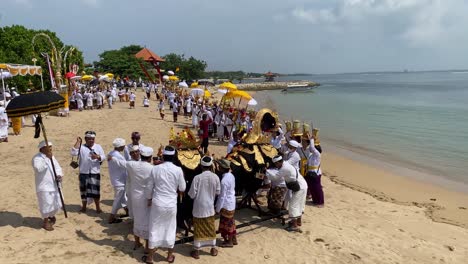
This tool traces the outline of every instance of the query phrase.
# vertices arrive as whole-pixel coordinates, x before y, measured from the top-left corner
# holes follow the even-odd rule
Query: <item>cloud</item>
[[[9,2],[13,2],[12,3],[21,5],[28,8],[32,8],[33,6],[32,2],[30,1],[32,0],[9,0]]]
[[[462,10],[468,10],[468,3],[463,0],[337,0],[335,1],[329,1],[328,5],[320,7],[297,7],[290,12],[290,17],[294,20],[334,29],[339,28],[343,32],[348,32],[359,27],[361,31],[370,31],[369,34],[381,32],[390,32],[394,35],[387,37],[400,39],[410,46],[419,46],[434,45],[435,43],[449,39],[454,40],[462,34],[462,30],[468,25],[468,20]]]

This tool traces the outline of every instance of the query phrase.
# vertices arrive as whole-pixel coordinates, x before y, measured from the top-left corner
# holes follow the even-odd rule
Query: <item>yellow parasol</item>
[[[90,81],[94,79],[94,76],[90,75],[86,75],[82,76],[81,80],[84,81]]]
[[[199,82],[193,82],[190,86],[190,88],[197,88],[199,86],[198,83]]]
[[[169,76],[169,80],[172,81],[179,81],[179,78],[177,76],[171,75],[173,76]]]
[[[207,98],[211,97],[211,93],[207,90],[204,90],[204,98]]]
[[[224,95],[228,98],[239,98],[249,100],[253,99],[252,98],[252,96],[248,93],[244,91],[238,90],[232,90],[234,91],[230,91]]]
[[[230,82],[225,82],[221,84],[220,87],[228,90],[229,91],[237,90],[237,86]]]
[[[114,74],[110,73],[106,73],[105,75],[110,79],[113,79],[114,78]]]

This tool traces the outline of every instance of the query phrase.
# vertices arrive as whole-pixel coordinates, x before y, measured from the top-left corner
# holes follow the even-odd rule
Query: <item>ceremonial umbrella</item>
[[[164,75],[163,78],[164,82],[165,81],[169,80],[169,76],[168,75]]]
[[[94,79],[94,76],[90,75],[86,75],[82,76],[81,80],[86,81],[90,81]]]
[[[114,74],[110,73],[106,73],[105,75],[110,79],[113,79],[114,78]]]
[[[38,115],[35,125],[35,138],[39,138],[41,129],[47,146],[49,145],[44,125],[42,121],[41,113],[64,107],[65,101],[63,97],[56,93],[48,91],[43,92],[36,92],[24,94],[18,96],[11,100],[6,109],[9,117],[19,117],[27,115],[36,114]],[[63,208],[65,217],[67,218],[67,213],[60,186],[57,180],[57,173],[51,156],[50,158],[52,166],[54,180],[57,186]]]
[[[220,87],[221,88],[222,88],[226,89],[230,91],[237,90],[237,86],[230,82],[225,82],[221,84]]]
[[[78,80],[82,79],[82,76],[78,76],[80,75],[72,77],[71,76],[70,80]]]
[[[171,75],[170,77],[169,75],[169,80],[172,81],[179,81],[179,78],[177,76],[173,75]]]
[[[253,106],[257,105],[257,101],[253,98],[250,100],[249,100],[247,104],[249,105],[247,106]]]
[[[65,78],[68,79],[72,78],[72,77],[76,76],[76,74],[72,72],[68,72],[65,74]]]
[[[178,86],[180,87],[187,88],[189,87],[187,83],[184,81],[180,82],[179,82]]]
[[[174,75],[174,72],[170,70],[167,72],[167,73],[172,76]]]
[[[204,95],[204,90],[199,88],[195,88],[190,90],[191,95],[195,97],[199,97]]]
[[[191,82],[190,88],[197,88],[199,86],[198,83],[199,82],[193,82],[192,84]]]
[[[204,93],[204,98],[208,98],[211,97],[211,93],[207,90],[205,90]]]

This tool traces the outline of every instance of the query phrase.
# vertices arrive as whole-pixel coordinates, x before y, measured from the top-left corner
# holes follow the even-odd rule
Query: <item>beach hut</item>
[[[275,77],[277,77],[277,74],[273,73],[270,71],[268,71],[268,72],[264,74],[265,78],[265,82],[273,82]]]
[[[164,62],[165,60],[160,57],[156,54],[147,48],[146,47],[141,50],[135,55],[136,58],[140,58],[149,63],[157,70],[158,74],[157,78],[162,84],[162,79],[161,70],[159,66],[159,62]],[[150,75],[144,66],[140,63],[140,67],[141,67],[145,74],[151,82],[154,82],[153,78]]]

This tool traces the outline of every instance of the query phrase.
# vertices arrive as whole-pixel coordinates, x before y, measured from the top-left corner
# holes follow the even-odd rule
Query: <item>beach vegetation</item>
[[[161,68],[167,71],[170,70],[174,71],[177,76],[182,80],[196,80],[204,78],[207,65],[205,61],[197,59],[191,56],[187,59],[183,53],[182,55],[171,53],[164,56],[163,57],[165,61],[160,64]]]
[[[29,29],[20,25],[13,25],[0,28],[0,63],[20,64],[41,66],[43,70],[44,89],[49,90],[51,86],[49,76],[48,66],[42,54],[47,53],[52,58],[53,52],[68,51],[73,46],[66,45],[57,37],[56,33],[49,30],[39,30]],[[32,76],[14,76],[16,77],[6,80],[10,87],[16,87],[18,91],[23,92],[30,88],[40,89],[41,85],[40,78]],[[83,56],[82,52],[76,46],[74,51],[68,54],[67,59],[67,67],[69,63],[76,64],[83,70]],[[49,36],[56,48],[56,51],[53,51],[50,43],[43,38],[37,38],[34,47],[31,40],[39,33],[43,33]],[[62,75],[68,71],[68,69],[63,69]],[[34,57],[37,61],[33,62]]]
[[[102,52],[99,56],[100,60],[93,63],[94,67],[94,70],[103,73],[109,72],[114,74],[114,76],[118,76],[122,78],[129,78],[136,79],[145,77],[144,73],[140,67],[140,63],[148,69],[150,69],[150,65],[142,60],[135,57],[135,54],[139,52],[143,47],[136,45],[128,45],[130,46],[125,46],[117,50],[109,50]]]

